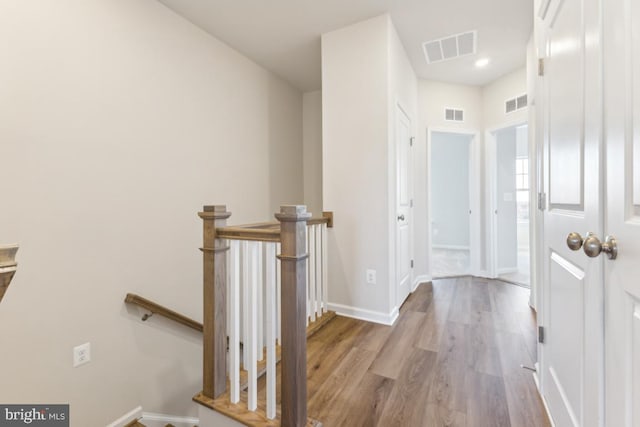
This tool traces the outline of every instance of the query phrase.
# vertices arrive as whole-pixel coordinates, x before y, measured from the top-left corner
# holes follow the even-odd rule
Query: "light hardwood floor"
[[[324,426],[374,427],[453,426],[522,426],[541,427],[550,426],[530,372],[521,368],[521,364],[532,366],[536,358],[536,335],[534,314],[527,305],[528,290],[502,282],[468,278],[436,280],[431,284],[423,284],[405,301],[395,326],[389,327],[342,317],[338,317],[308,340],[308,416],[322,422]]]

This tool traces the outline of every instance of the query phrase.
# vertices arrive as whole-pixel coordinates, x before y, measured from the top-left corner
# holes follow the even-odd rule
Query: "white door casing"
[[[396,284],[396,306],[400,307],[411,291],[411,188],[410,184],[411,176],[411,126],[410,119],[398,105],[396,116],[396,199]]]
[[[474,276],[487,277],[486,264],[481,266],[482,262],[481,258],[487,248],[482,244],[481,227],[481,204],[480,200],[482,196],[481,185],[481,178],[480,133],[472,130],[467,130],[433,127],[427,129],[427,218],[427,241],[429,265],[429,276],[433,277],[433,251],[432,222],[433,218],[432,205],[432,189],[434,184],[431,165],[434,160],[432,152],[434,133],[445,133],[469,136],[469,157],[468,161],[469,175],[469,205],[470,267],[469,273]]]
[[[605,372],[606,426],[640,427],[640,5],[637,0],[608,0],[604,5],[604,29],[605,121],[607,214],[606,233],[617,238],[619,250],[616,260],[610,260],[604,253],[599,256],[604,261],[606,302],[605,311]],[[601,240],[606,236],[598,235]]]
[[[556,426],[600,426],[603,420],[603,297],[602,285],[603,275],[602,258],[589,259],[582,250],[570,251],[565,240],[570,232],[578,232],[584,237],[589,231],[601,236],[603,227],[601,149],[602,97],[601,86],[599,9],[597,0],[551,0],[542,14],[547,35],[543,82],[544,144],[544,173],[548,207],[544,214],[543,283],[543,305],[538,321],[545,329],[545,342],[540,348],[541,390]]]

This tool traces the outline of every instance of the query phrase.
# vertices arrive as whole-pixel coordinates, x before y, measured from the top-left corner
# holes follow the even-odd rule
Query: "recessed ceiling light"
[[[478,59],[475,63],[475,66],[478,68],[482,68],[488,65],[490,61],[488,58],[480,58],[482,59]]]

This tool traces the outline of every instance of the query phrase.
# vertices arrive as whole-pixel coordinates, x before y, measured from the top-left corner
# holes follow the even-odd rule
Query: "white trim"
[[[555,424],[550,412],[547,402],[541,390],[540,385],[540,379],[538,374],[540,367],[538,362],[535,365],[536,370],[533,374],[534,382],[540,398],[541,399],[550,423],[552,427],[555,427]]]
[[[485,178],[487,195],[487,203],[485,203],[486,210],[487,248],[486,248],[488,256],[486,260],[489,274],[494,278],[501,274],[511,273],[518,270],[502,269],[498,268],[498,252],[497,233],[498,227],[496,214],[498,201],[497,188],[497,140],[496,135],[498,131],[525,125],[529,126],[528,120],[513,121],[509,120],[502,124],[485,131],[485,168],[486,174]],[[530,204],[530,218],[534,218],[536,208],[538,207]],[[531,159],[529,159],[529,169],[531,173]],[[529,146],[534,142],[528,141]],[[531,264],[531,251],[529,257]],[[530,197],[532,189],[530,185]]]
[[[497,269],[497,273],[498,277],[500,275],[507,274],[516,273],[519,271],[517,267],[508,267],[504,268],[501,268]]]
[[[158,426],[164,426],[167,424],[171,424],[177,427],[192,427],[200,424],[200,420],[195,417],[180,416],[176,416],[157,413],[143,412],[141,421],[148,427],[154,427],[154,425],[148,422],[158,422]]]
[[[427,275],[420,275],[415,277],[411,288],[411,292],[413,293],[417,288],[420,284],[429,282],[433,281],[431,277]]]
[[[123,427],[130,422],[141,418],[143,414],[141,406],[138,406],[111,423],[106,427]]]
[[[390,313],[386,313],[359,308],[335,303],[328,303],[328,310],[337,312],[336,314],[343,316],[386,325],[393,325],[399,314],[399,310],[396,306]]]
[[[434,249],[439,249],[458,250],[470,250],[470,246],[456,245],[445,245],[433,244],[432,247]]]
[[[431,187],[432,183],[431,170],[431,161],[432,133],[435,132],[467,135],[471,137],[469,157],[469,205],[472,212],[469,219],[470,227],[470,274],[476,276],[480,268],[480,255],[485,251],[480,244],[481,226],[480,222],[481,196],[482,189],[480,188],[481,176],[481,160],[480,149],[482,145],[481,132],[474,130],[443,127],[427,127],[427,228],[427,246],[429,265],[429,273],[432,274],[433,264],[431,225],[432,214],[431,209]]]
[[[495,279],[495,277],[492,277],[490,276],[488,271],[486,270],[480,270],[482,271],[478,271],[478,274],[474,277],[489,279]]]

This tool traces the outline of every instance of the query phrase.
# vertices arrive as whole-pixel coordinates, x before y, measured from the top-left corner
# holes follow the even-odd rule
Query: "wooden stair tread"
[[[308,326],[306,334],[307,338],[308,339],[337,316],[334,311],[329,311],[324,313],[322,317],[319,318]],[[240,371],[240,390],[246,390],[248,386],[248,372],[247,372],[241,362]],[[257,366],[258,378],[259,378],[266,374],[266,347],[263,354],[263,360],[257,362]],[[278,344],[276,347],[276,363],[279,363],[281,359],[281,348]]]
[[[240,378],[240,382],[241,398],[239,404],[231,404],[228,391],[217,398],[213,399],[206,396],[201,392],[194,396],[193,400],[197,403],[216,411],[245,425],[251,427],[280,427],[280,406],[277,407],[276,419],[270,420],[266,418],[266,413],[263,400],[259,402],[257,411],[250,411],[247,407],[247,395],[246,390],[248,386],[247,372],[241,365]],[[330,322],[336,318],[336,313],[332,311],[327,311],[319,318],[308,326],[306,332],[307,340]],[[258,379],[266,374],[266,348],[265,355],[262,361],[258,361]],[[322,423],[316,420],[308,419],[306,427],[322,427]],[[281,359],[281,350],[280,346],[276,346],[276,354],[277,364]],[[229,383],[227,379],[227,390],[229,390]]]
[[[193,397],[194,401],[204,406],[216,411],[249,427],[280,427],[280,409],[278,408],[276,412],[276,418],[272,420],[267,418],[264,408],[260,404],[256,411],[252,411],[248,410],[246,402],[246,392],[241,393],[241,401],[237,404],[231,404],[228,392],[215,399],[212,399],[200,393]],[[322,427],[322,423],[308,417],[306,427]]]

